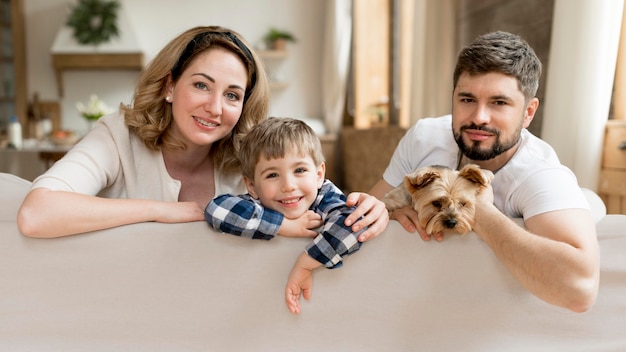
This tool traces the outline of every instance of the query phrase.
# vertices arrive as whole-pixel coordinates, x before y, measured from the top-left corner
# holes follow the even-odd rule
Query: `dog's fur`
[[[465,234],[473,229],[476,195],[486,188],[494,177],[493,173],[474,164],[469,164],[457,171],[444,166],[435,165],[421,168],[410,174],[405,176],[403,183],[385,195],[382,200],[390,213],[394,210],[408,206],[412,206],[418,214],[419,225],[429,234],[444,232],[454,232],[460,234]]]

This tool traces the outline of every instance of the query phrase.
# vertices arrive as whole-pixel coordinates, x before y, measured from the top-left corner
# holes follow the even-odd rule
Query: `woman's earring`
[[[165,100],[168,102],[171,102],[172,99],[171,96],[167,95],[169,96],[166,96]]]

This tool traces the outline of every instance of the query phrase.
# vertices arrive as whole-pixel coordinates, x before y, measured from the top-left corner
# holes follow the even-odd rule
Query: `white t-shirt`
[[[48,171],[33,181],[33,188],[43,187],[53,190],[60,190],[111,198],[146,199],[168,201],[177,201],[181,187],[181,182],[172,178],[167,171],[161,151],[150,150],[134,133],[130,133],[121,114],[116,113],[101,118],[92,130],[60,160],[55,163]],[[224,175],[215,171],[215,194],[240,194],[246,191],[240,175]]]
[[[566,209],[580,208],[589,210],[589,205],[572,171],[561,164],[553,148],[523,128],[521,135],[520,146],[508,163],[496,172],[492,184],[494,192],[494,202],[497,208],[509,217],[526,219],[545,212]],[[420,119],[401,139],[383,176],[385,181],[395,187],[401,183],[405,175],[421,167],[433,165],[441,165],[456,169],[459,161],[459,149],[453,137],[451,115],[441,117]]]

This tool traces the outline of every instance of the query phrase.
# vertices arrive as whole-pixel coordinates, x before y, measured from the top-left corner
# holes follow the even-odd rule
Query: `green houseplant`
[[[99,99],[97,95],[92,94],[88,103],[86,104],[79,102],[76,103],[76,107],[82,117],[86,119],[90,129],[94,126],[95,122],[101,117],[108,114],[112,113],[114,110],[108,106],[105,102]]]
[[[117,17],[120,6],[119,2],[115,0],[80,0],[77,5],[72,8],[66,24],[74,29],[73,36],[80,44],[87,45],[98,45],[106,42],[115,37],[119,36],[119,31],[117,25]]]
[[[265,34],[264,38],[267,44],[268,48],[275,50],[284,50],[287,42],[296,42],[297,40],[293,34],[285,30],[278,29],[272,26],[266,34]]]

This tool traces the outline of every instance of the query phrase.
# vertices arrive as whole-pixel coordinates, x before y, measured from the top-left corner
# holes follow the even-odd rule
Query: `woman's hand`
[[[369,228],[358,236],[358,241],[364,242],[376,237],[386,229],[389,219],[388,212],[383,202],[372,196],[366,193],[358,192],[348,194],[346,204],[349,206],[358,206],[347,218],[345,222],[345,226],[351,226],[353,232],[356,232],[367,226]]]

